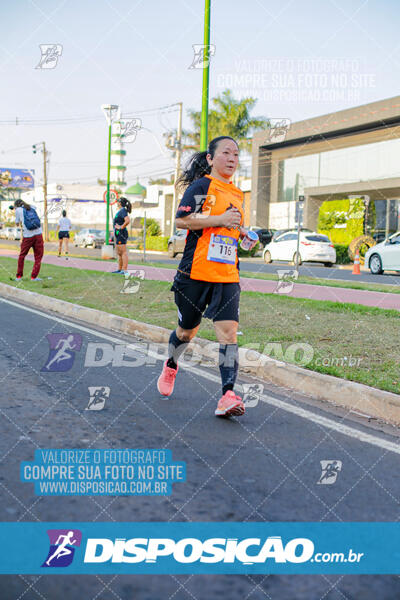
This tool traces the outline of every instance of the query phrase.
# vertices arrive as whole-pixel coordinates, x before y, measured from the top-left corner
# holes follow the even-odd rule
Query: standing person
[[[219,344],[219,366],[222,383],[222,395],[214,413],[218,416],[244,415],[245,409],[243,401],[234,391],[238,368],[238,354],[237,337],[240,289],[237,247],[239,238],[246,235],[246,230],[241,226],[244,220],[242,191],[233,185],[230,181],[238,165],[239,151],[236,141],[228,136],[221,136],[212,140],[207,151],[195,153],[187,165],[178,183],[187,187],[176,213],[176,227],[188,230],[184,252],[171,290],[175,292],[175,300],[178,310],[178,327],[172,333],[169,340],[169,358],[165,363],[157,384],[159,392],[166,397],[172,394],[178,369],[177,360],[198,331],[202,316],[212,319]]]
[[[69,247],[68,247],[70,235],[69,233],[71,229],[71,222],[67,215],[66,210],[62,210],[62,216],[59,221],[58,227],[57,228],[59,243],[58,256],[61,256],[63,241],[65,242],[65,254],[68,259],[68,251]]]
[[[120,197],[117,203],[118,209],[119,209],[115,216],[113,221],[114,233],[114,242],[118,257],[118,270],[111,272],[118,274],[126,274],[128,265],[127,243],[128,239],[128,232],[127,228],[130,222],[129,214],[131,213],[131,205],[130,201],[123,197]]]
[[[34,254],[34,263],[31,275],[31,281],[41,281],[41,278],[38,277],[44,252],[44,245],[40,220],[34,207],[19,199],[14,202],[15,214],[15,219],[16,225],[22,225],[22,237],[19,257],[18,262],[16,280],[21,280],[23,275],[24,263],[25,258],[32,247]]]

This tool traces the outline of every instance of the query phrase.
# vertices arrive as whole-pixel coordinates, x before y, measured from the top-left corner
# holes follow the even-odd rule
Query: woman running
[[[118,257],[118,270],[112,272],[118,274],[123,274],[127,273],[128,261],[127,246],[126,246],[128,239],[128,232],[127,228],[130,222],[129,214],[131,213],[131,205],[130,201],[123,197],[120,197],[117,203],[118,209],[119,209],[115,216],[113,221],[114,231],[114,239]]]
[[[187,187],[176,213],[176,227],[188,230],[184,252],[171,289],[175,292],[175,302],[178,308],[178,326],[169,338],[169,357],[158,380],[158,390],[164,397],[172,394],[178,369],[178,359],[198,331],[203,314],[207,318],[212,319],[219,344],[219,366],[222,383],[222,396],[215,411],[216,416],[244,415],[245,409],[242,399],[233,391],[238,369],[238,358],[237,333],[239,317],[239,263],[237,253],[238,240],[247,233],[241,225],[243,221],[243,192],[230,182],[238,165],[239,151],[236,141],[226,135],[211,140],[207,151],[196,153],[190,160],[178,183]]]
[[[63,242],[65,242],[65,254],[68,258],[68,246],[70,235],[71,226],[71,222],[67,215],[66,210],[62,210],[62,216],[59,221],[57,229],[59,242],[58,255],[60,258],[62,250]]]

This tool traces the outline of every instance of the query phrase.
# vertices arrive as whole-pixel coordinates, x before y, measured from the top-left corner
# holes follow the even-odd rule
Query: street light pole
[[[101,107],[105,115],[109,127],[108,134],[108,146],[107,169],[107,183],[106,206],[106,233],[105,248],[102,249],[102,258],[113,258],[113,248],[110,253],[109,242],[110,233],[109,229],[110,187],[111,152],[112,123],[119,109],[119,105],[102,105]]]
[[[209,89],[209,66],[210,58],[209,54],[210,32],[210,0],[205,0],[204,34],[204,56],[205,66],[203,70],[202,102],[201,122],[200,139],[200,151],[204,151],[207,149],[208,139],[208,111]]]
[[[302,216],[302,212],[301,210],[304,205],[304,197],[305,196],[301,195],[297,197],[297,216],[298,220],[297,235],[297,242],[296,261],[295,265],[296,271],[298,271],[299,263],[299,254],[300,236],[301,232]]]
[[[112,124],[110,121],[109,125],[108,144],[108,151],[107,174],[107,186],[106,209],[106,238],[105,243],[108,247],[109,243],[109,239],[110,235],[109,228],[109,223],[110,191],[110,177],[111,155],[111,146],[112,128]]]

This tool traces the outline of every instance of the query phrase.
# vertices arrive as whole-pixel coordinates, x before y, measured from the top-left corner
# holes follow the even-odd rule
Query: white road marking
[[[400,443],[392,442],[338,422],[310,411],[265,394],[260,399],[266,403],[286,411],[344,435],[381,448],[394,453],[400,454]],[[58,317],[44,313],[36,309],[2,298],[0,298],[1,301],[16,307],[68,326],[115,343],[121,343],[121,339],[117,337],[103,333]],[[181,368],[188,368],[193,373],[216,383],[220,384],[220,378],[204,370],[189,365],[186,367],[182,363]],[[153,351],[148,351],[148,355],[160,360],[165,360]],[[132,343],[129,347],[135,347]]]

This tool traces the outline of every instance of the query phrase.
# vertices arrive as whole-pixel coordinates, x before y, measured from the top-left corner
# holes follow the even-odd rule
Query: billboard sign
[[[34,189],[34,177],[33,179],[34,170],[20,169],[9,169],[0,167],[0,189],[5,188]]]

